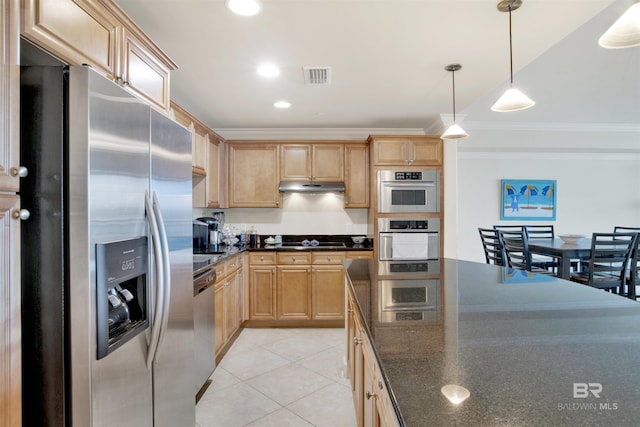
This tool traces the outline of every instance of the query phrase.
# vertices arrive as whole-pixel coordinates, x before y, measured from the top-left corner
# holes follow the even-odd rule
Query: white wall
[[[477,227],[488,227],[500,223],[519,223],[515,221],[500,221],[500,179],[548,179],[557,180],[556,202],[557,214],[555,221],[529,221],[525,223],[553,223],[557,234],[573,233],[582,234],[612,231],[614,225],[640,226],[640,132],[593,132],[500,129],[467,129],[473,136],[458,145],[457,180],[458,223],[456,241],[458,258],[484,262],[483,253]]]
[[[332,234],[367,235],[367,209],[344,209],[344,195],[332,194],[286,194],[283,199],[283,207],[278,209],[274,208],[244,208],[222,209],[225,213],[225,221],[239,230],[244,227],[248,229],[253,225],[261,236],[281,234]],[[201,210],[194,210],[194,218],[200,216],[206,216],[219,209],[205,209]]]

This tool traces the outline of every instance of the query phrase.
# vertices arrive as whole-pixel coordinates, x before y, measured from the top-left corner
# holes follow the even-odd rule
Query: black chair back
[[[485,260],[487,264],[503,265],[503,253],[499,238],[498,233],[495,229],[478,228],[485,256]]]
[[[526,232],[528,239],[537,238],[546,238],[551,239],[555,238],[554,225],[550,224],[551,225],[525,225],[524,228]]]
[[[503,253],[505,264],[513,268],[524,270],[531,271],[531,261],[527,245],[526,235],[523,229],[519,231],[503,230],[499,230],[499,238],[503,249]]]
[[[621,295],[624,291],[624,287],[629,260],[636,241],[637,233],[592,233],[591,255],[588,262],[587,273],[585,278],[589,286],[612,291],[617,290]]]

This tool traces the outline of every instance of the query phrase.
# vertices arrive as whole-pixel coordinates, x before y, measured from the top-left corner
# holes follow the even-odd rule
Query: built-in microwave
[[[435,170],[418,170],[412,171],[382,170],[378,173],[379,190],[378,195],[378,213],[435,213],[440,211],[440,172]]]

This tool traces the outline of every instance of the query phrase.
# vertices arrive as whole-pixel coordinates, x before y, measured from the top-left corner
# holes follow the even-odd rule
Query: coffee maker
[[[197,218],[197,221],[207,224],[208,232],[208,243],[212,245],[217,245],[222,243],[222,230],[224,226],[225,220],[225,214],[221,211],[216,212],[212,212],[212,217],[203,217]]]

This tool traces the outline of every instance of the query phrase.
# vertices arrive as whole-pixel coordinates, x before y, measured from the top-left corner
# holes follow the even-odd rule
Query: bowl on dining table
[[[558,235],[559,238],[564,242],[568,244],[575,244],[586,237],[585,235],[575,234],[565,234],[563,235]]]

